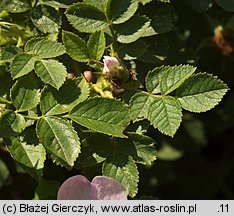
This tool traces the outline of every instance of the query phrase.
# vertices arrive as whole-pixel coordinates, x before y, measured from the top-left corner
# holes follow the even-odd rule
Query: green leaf
[[[92,60],[96,60],[97,61],[101,59],[104,53],[106,45],[106,41],[104,33],[101,31],[100,31],[93,33],[90,37],[87,46],[89,51],[90,57]]]
[[[34,65],[35,59],[29,54],[23,53],[21,54],[17,54],[13,59],[10,66],[10,72],[13,79],[15,79],[25,75],[29,73],[34,69]]]
[[[137,41],[129,44],[125,44],[122,46],[121,46],[119,51],[120,55],[125,60],[133,60],[138,58],[144,54],[148,46],[144,41],[138,40]]]
[[[154,97],[154,101],[151,104],[149,111],[148,118],[151,124],[161,132],[164,134],[168,135],[173,137],[179,127],[182,120],[182,111],[179,102],[174,98],[170,96],[164,96],[162,97]]]
[[[82,166],[92,166],[102,162],[107,158],[113,149],[113,145],[111,139],[107,135],[101,134],[95,134],[88,137],[88,138],[83,141],[82,146],[81,153],[79,157],[79,162],[80,162]]]
[[[31,4],[30,0],[2,0],[1,4],[2,8],[8,12],[13,13],[21,13],[27,11],[31,9]]]
[[[74,4],[67,9],[65,13],[68,19],[72,26],[78,30],[78,31],[90,33],[102,30],[108,27],[108,24],[107,19],[104,13],[94,6],[87,4],[81,3],[77,2],[79,3]]]
[[[229,12],[234,12],[234,1],[232,0],[216,0],[216,3],[223,9]]]
[[[76,132],[69,122],[60,118],[49,116],[51,117],[44,117],[39,120],[36,127],[38,136],[41,142],[46,149],[51,155],[52,159],[54,159],[56,163],[66,167],[66,168],[70,168],[74,166],[74,162],[75,162],[80,152],[80,143],[79,138]]]
[[[176,95],[181,104],[182,108],[192,112],[205,112],[211,109],[217,105],[221,100],[226,93],[229,87],[216,77],[209,74],[204,73],[200,73],[195,75],[194,75],[188,79],[185,83],[178,88],[176,92]]]
[[[65,53],[65,48],[62,44],[55,41],[48,40],[44,39],[37,38],[33,38],[26,43],[25,47],[25,51],[29,54],[35,55],[39,58],[53,58],[61,55]]]
[[[150,137],[138,134],[131,134],[133,135],[129,137],[131,140],[134,146],[136,153],[137,154],[135,158],[133,158],[136,162],[141,164],[151,166],[156,159],[157,153],[154,147],[155,141],[151,138]]]
[[[136,15],[134,16],[126,22],[120,25],[118,25],[117,30],[118,35],[117,40],[121,43],[131,43],[135,41],[141,37],[145,32],[146,30],[150,25],[150,20],[145,16]]]
[[[61,87],[64,82],[65,81],[67,72],[66,69],[63,64],[57,61],[53,60],[49,59],[51,60],[42,60],[36,61],[35,66],[35,70],[36,74],[40,77],[43,82],[52,86],[58,89]]]
[[[118,1],[114,0],[110,0],[107,10],[107,12],[109,19],[113,21],[114,24],[118,24],[123,23],[129,19],[134,15],[137,10],[138,6],[138,0],[120,0]]]
[[[79,37],[73,33],[69,32],[63,31],[63,42],[65,46],[67,54],[71,56],[74,59],[80,62],[88,62],[90,58],[89,54],[89,50],[85,42]]]
[[[171,9],[170,5],[162,5],[161,7],[157,8],[154,12],[154,14],[151,20],[151,23],[149,27],[145,32],[143,36],[144,37],[152,36],[154,35],[166,33],[172,30],[172,29],[174,25],[174,19],[175,19],[173,10]]]
[[[138,1],[144,5],[152,1],[153,0],[140,0]]]
[[[192,66],[188,65],[180,65],[178,66],[166,66],[162,67],[159,69],[160,77],[160,89],[162,94],[166,95],[170,93],[176,89],[188,78],[195,72],[196,68]]]
[[[103,175],[108,176],[115,179],[121,183],[125,188],[130,197],[134,197],[137,194],[138,188],[139,175],[137,167],[134,161],[131,156],[126,155],[128,154],[115,153],[111,155],[110,155],[104,163],[103,166]]]
[[[24,130],[26,126],[26,122],[23,116],[12,111],[6,111],[1,114],[0,123],[0,137],[10,137],[15,136],[19,133],[20,133]]]
[[[119,137],[126,137],[123,132],[127,125],[130,121],[129,112],[128,108],[121,102],[116,100],[104,98],[92,98],[77,105],[71,112],[69,116],[72,120],[86,127],[98,132]]]
[[[21,78],[20,77],[12,87],[11,92],[11,98],[16,109],[20,112],[29,110],[35,108],[39,102],[40,96],[39,88],[37,83],[36,82],[35,77],[28,75]]]
[[[142,119],[144,120],[140,120],[129,125],[128,126],[126,129],[126,131],[131,132],[132,132],[143,135],[143,134],[147,133],[148,129],[149,129],[150,125],[149,121],[146,119]]]
[[[105,13],[106,12],[107,4],[109,0],[98,0],[100,1],[94,0],[83,0],[84,3],[94,6],[100,10]]]
[[[154,147],[155,143],[153,139],[149,137],[144,135],[131,132],[128,132],[127,135],[128,135],[128,139],[116,139],[116,150],[114,151],[121,153],[130,155],[137,163],[140,163],[144,165],[151,165],[154,160],[155,162],[156,158],[156,151]]]
[[[70,5],[71,5],[77,1],[75,0],[41,0],[41,3],[48,6],[56,8],[66,8]]]
[[[153,96],[152,98],[148,93],[142,91],[142,92],[136,94],[131,98],[130,103],[130,112],[131,118],[133,121],[137,121],[140,118],[147,118],[149,109],[150,109],[151,104],[154,100]]]
[[[145,84],[146,82],[146,88],[148,92],[153,94],[157,94],[161,92],[160,89],[160,67],[158,67],[154,69],[147,74]]]
[[[30,175],[37,179],[41,179],[40,178],[43,174],[44,162],[46,158],[46,153],[44,148],[41,144],[37,145],[30,145],[24,142],[22,142],[17,138],[7,139],[7,147],[10,152],[10,153],[14,160],[18,162]]]
[[[188,65],[181,65],[177,66],[163,66],[156,68],[152,71],[150,72],[146,78],[146,82],[147,90],[150,92],[155,93],[153,94],[159,93],[159,89],[162,94],[166,95],[170,93],[176,89],[189,77],[195,72],[196,68],[192,66]]]
[[[51,7],[39,5],[32,10],[31,19],[33,23],[41,32],[46,33],[51,33],[58,32],[61,25],[61,19],[59,11]]]
[[[34,50],[33,52],[35,45],[36,47],[37,43],[45,39],[41,38],[42,37],[34,37],[36,38],[32,38],[27,41],[24,47],[24,51],[27,53],[31,53],[34,54]]]
[[[84,78],[80,81],[79,79],[68,79],[59,90],[54,89],[53,87],[47,86],[43,89],[41,96],[40,106],[42,114],[45,115],[56,115],[68,112],[78,104],[83,101],[87,99],[89,95],[89,85]]]
[[[6,46],[8,47],[5,47],[0,56],[0,65],[2,61],[3,63],[7,62],[11,62],[15,55],[18,54],[22,53],[23,52],[22,49],[21,49],[18,47],[10,46]]]

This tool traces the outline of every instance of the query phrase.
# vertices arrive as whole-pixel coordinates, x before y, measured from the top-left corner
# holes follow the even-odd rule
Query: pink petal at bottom
[[[94,195],[93,187],[91,185],[90,181],[85,177],[81,175],[77,175],[67,179],[61,186],[59,189],[57,196],[57,199],[60,200],[91,200],[95,199],[96,195]]]
[[[96,190],[97,198],[99,200],[127,200],[127,194],[123,186],[116,180],[109,177],[101,176],[96,176],[92,181],[91,185],[92,184]]]
[[[127,194],[124,188],[119,182],[114,179],[108,177],[102,176],[96,176],[91,183],[86,177],[85,177],[81,175],[77,175],[67,179],[61,186],[59,189],[57,196],[58,201],[59,200],[127,200]]]

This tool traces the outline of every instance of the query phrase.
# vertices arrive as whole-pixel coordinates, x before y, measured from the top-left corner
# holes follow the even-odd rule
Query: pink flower
[[[109,73],[110,77],[111,76],[115,74],[117,69],[122,68],[118,59],[114,57],[106,56],[104,56],[103,63],[104,61],[104,65],[103,72],[105,73]]]
[[[117,181],[116,180],[109,177],[101,176],[96,176],[91,182],[84,176],[80,175],[76,175],[67,179],[60,187],[57,195],[57,199],[60,200],[127,200],[127,194],[123,186]]]

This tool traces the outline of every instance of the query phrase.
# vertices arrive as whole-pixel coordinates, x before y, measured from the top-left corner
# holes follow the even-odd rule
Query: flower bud
[[[117,70],[122,68],[118,59],[114,57],[106,56],[104,56],[103,63],[104,61],[104,66],[103,71],[104,73],[108,73],[110,77],[114,76]]]
[[[87,82],[93,82],[94,80],[94,79],[92,71],[84,71],[83,74]]]

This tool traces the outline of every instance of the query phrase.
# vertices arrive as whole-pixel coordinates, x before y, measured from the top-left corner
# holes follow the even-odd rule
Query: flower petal
[[[58,192],[57,199],[60,200],[92,200],[97,199],[96,192],[95,190],[92,186],[89,180],[85,177],[81,175],[77,175],[67,179],[61,186]]]
[[[85,177],[81,175],[77,175],[67,179],[61,186],[58,192],[57,197],[58,200],[127,200],[127,194],[123,186],[116,180],[109,177],[101,176],[96,176],[91,183],[86,177]]]
[[[102,176],[96,176],[92,181],[92,186],[96,189],[97,199],[102,200],[127,200],[127,194],[123,186],[116,180],[108,177]]]
[[[104,61],[104,65],[103,72],[111,72],[114,68],[112,67],[120,67],[120,64],[118,59],[114,57],[106,56],[104,56],[103,63]]]

